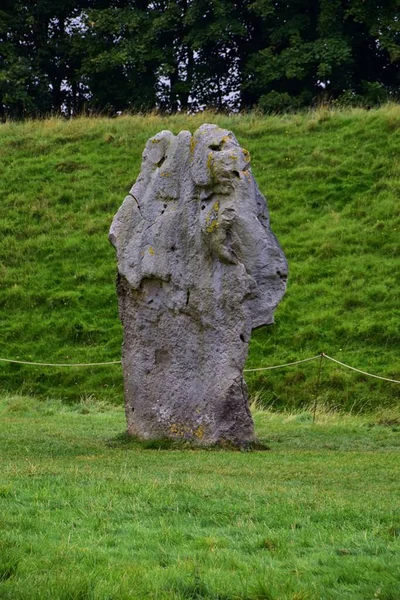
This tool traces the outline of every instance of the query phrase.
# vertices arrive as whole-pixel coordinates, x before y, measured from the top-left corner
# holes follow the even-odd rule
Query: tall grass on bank
[[[376,110],[318,111],[307,114],[266,117],[254,115],[128,116],[115,119],[85,118],[68,121],[55,119],[0,125],[0,193],[1,197],[0,298],[2,333],[0,340],[0,357],[49,362],[97,362],[120,358],[121,335],[114,284],[116,267],[114,254],[106,235],[113,216],[138,174],[142,149],[148,138],[163,129],[194,131],[201,123],[210,121],[232,130],[252,155],[252,170],[269,203],[272,225],[288,258],[290,269],[288,292],[276,313],[276,324],[253,334],[247,367],[284,363],[324,352],[356,367],[400,380],[399,350],[400,106],[390,105]],[[87,395],[118,403],[122,397],[121,368],[49,369],[0,363],[0,385],[3,389],[76,400]],[[341,408],[360,411],[398,402],[400,386],[370,379],[332,365],[324,365],[319,395],[322,402]],[[315,362],[294,368],[247,375],[251,393],[257,392],[266,406],[291,407],[309,403],[316,393],[317,366]]]
[[[23,397],[3,397],[0,401],[0,599],[5,600],[241,600],[398,600],[400,589],[400,519],[398,511],[400,428],[400,411],[386,409],[375,415],[353,416],[324,411],[318,413],[316,426],[309,412],[287,413],[255,411],[256,432],[270,451],[239,452],[207,450],[152,450],[123,436],[125,426],[123,410],[90,400],[69,407],[59,401],[44,401]]]

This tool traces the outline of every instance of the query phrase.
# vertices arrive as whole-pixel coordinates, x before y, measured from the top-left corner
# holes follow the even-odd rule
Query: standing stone
[[[200,126],[193,136],[185,130],[175,137],[170,131],[162,131],[148,141],[144,150],[140,175],[114,218],[109,237],[117,252],[119,312],[124,332],[122,360],[125,386],[125,401],[128,432],[144,439],[170,438],[187,440],[197,444],[229,443],[240,446],[255,442],[254,426],[248,405],[247,387],[242,375],[252,329],[272,323],[274,310],[286,291],[287,265],[283,252],[270,228],[266,202],[251,173],[249,152],[241,148],[233,134],[214,125]]]

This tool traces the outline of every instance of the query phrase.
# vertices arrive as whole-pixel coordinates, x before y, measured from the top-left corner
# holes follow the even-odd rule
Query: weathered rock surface
[[[273,322],[273,312],[286,290],[287,264],[282,250],[270,229],[267,205],[252,176],[248,151],[241,148],[233,134],[214,125],[203,125],[192,135],[185,130],[175,137],[170,131],[162,131],[146,143],[140,175],[114,218],[109,237],[117,252],[119,309],[124,331],[123,356],[126,413],[129,432],[145,439],[170,438],[187,439],[200,444],[227,442],[242,446],[255,440],[243,371],[252,329]]]

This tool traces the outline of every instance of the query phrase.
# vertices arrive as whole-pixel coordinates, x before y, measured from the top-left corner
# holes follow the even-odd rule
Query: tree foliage
[[[0,10],[0,115],[3,119],[59,113],[74,115],[86,110],[112,114],[126,110],[139,111],[157,108],[165,111],[196,110],[204,106],[226,109],[251,108],[257,105],[267,112],[312,105],[322,97],[346,103],[374,104],[396,95],[400,82],[400,0],[77,0],[3,0]]]
[[[275,105],[291,103],[295,106],[310,104],[318,96],[324,95],[331,99],[338,99],[343,96],[355,100],[360,97],[371,103],[395,93],[400,83],[399,70],[400,30],[399,13],[400,3],[396,0],[347,0],[294,0],[288,2],[265,0],[256,0],[250,8],[264,23],[262,48],[247,57],[243,86],[253,92],[261,104],[271,108]]]

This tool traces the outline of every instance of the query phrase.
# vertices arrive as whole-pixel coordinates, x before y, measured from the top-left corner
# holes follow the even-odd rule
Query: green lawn
[[[202,122],[210,121],[233,130],[242,145],[251,152],[253,172],[269,203],[272,225],[288,258],[290,272],[287,294],[276,312],[276,324],[253,334],[247,367],[280,364],[324,352],[355,367],[394,379],[400,380],[399,349],[400,131],[400,105],[389,105],[378,109],[331,111],[323,109],[309,113],[264,117],[254,114],[229,116],[209,114],[165,116],[126,116],[114,119],[84,118],[68,121],[57,119],[0,125],[0,279],[1,357],[46,362],[94,362],[120,359],[121,335],[114,284],[116,268],[114,252],[106,237],[112,218],[139,172],[141,152],[147,139],[162,129],[194,131]],[[73,402],[88,396],[114,403],[122,403],[121,368],[115,367],[84,369],[49,369],[0,363],[0,388],[9,392],[61,398]],[[325,363],[319,395],[325,404],[347,410],[373,410],[381,406],[396,406],[400,397],[400,386],[371,379]],[[248,374],[249,389],[265,404],[280,408],[308,405],[314,394],[318,370],[316,362],[284,370]]]
[[[0,600],[120,600],[124,599],[295,600],[400,600],[400,413],[394,410],[359,417],[318,411],[315,425],[309,412],[276,414],[255,410],[256,428],[261,441],[271,447],[269,451],[242,452],[148,448],[124,437],[125,421],[122,409],[88,401],[69,408],[56,401],[39,401],[32,398],[3,397],[0,408]]]

